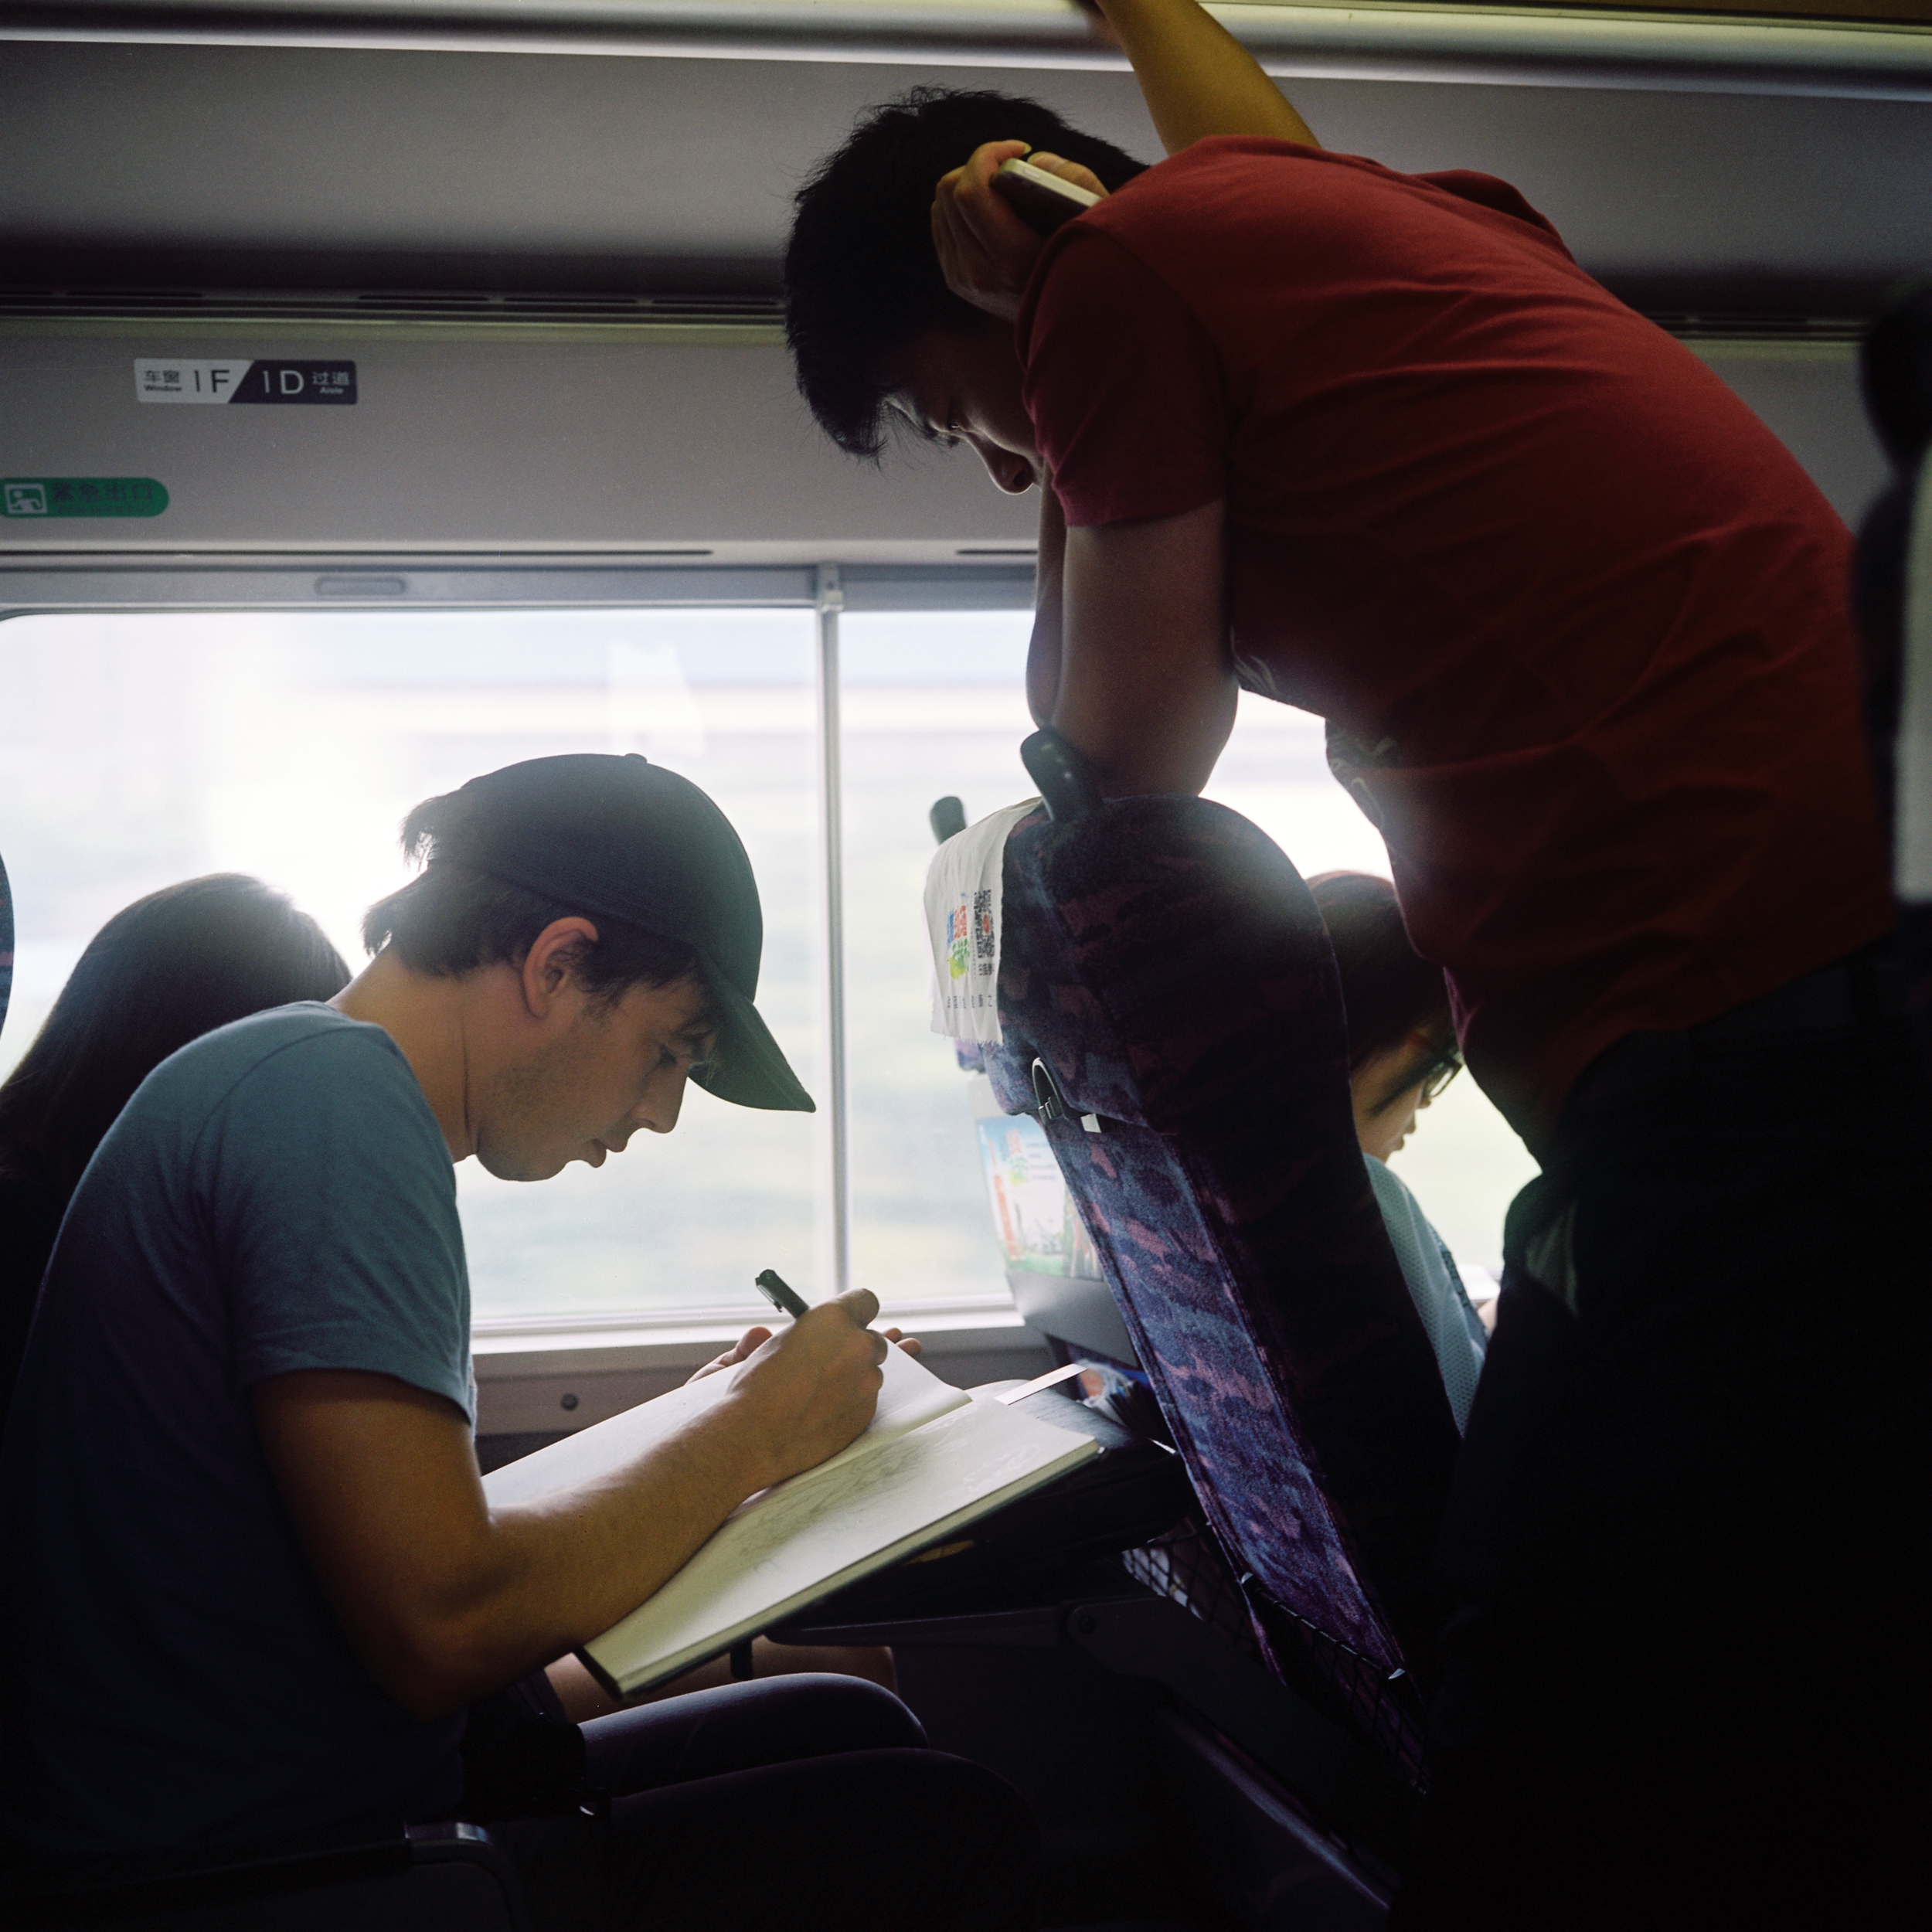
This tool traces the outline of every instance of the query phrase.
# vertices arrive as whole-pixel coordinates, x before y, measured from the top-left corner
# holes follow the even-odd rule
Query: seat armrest
[[[488,1828],[474,1824],[452,1821],[409,1826],[407,1831],[413,1869],[460,1865],[481,1872],[494,1882],[509,1932],[530,1932],[530,1923],[519,1872],[506,1852]]]

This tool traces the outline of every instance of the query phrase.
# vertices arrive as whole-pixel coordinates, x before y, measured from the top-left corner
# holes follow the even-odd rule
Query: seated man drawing
[[[403,833],[423,872],[367,916],[372,964],[330,1003],[284,1006],[207,1035],[165,1063],[134,1096],[83,1177],[55,1247],[0,1466],[11,1832],[42,1860],[217,1848],[349,1824],[466,1815],[461,1742],[466,1706],[587,1641],[651,1594],[749,1495],[838,1451],[870,1420],[885,1348],[871,1295],[855,1291],[730,1352],[729,1396],[613,1479],[506,1509],[486,1504],[473,1449],[468,1292],[452,1163],[473,1156],[497,1176],[536,1182],[675,1128],[689,1080],[736,1104],[808,1111],[811,1104],[753,1007],[763,930],[751,868],[730,825],[695,785],[641,759],[580,755],[513,765],[417,808]],[[928,1751],[912,1715],[876,1685],[811,1675],[713,1689],[586,1725],[587,1784],[614,1798],[608,1825],[581,1811],[583,1789],[553,1791],[507,1831],[539,1923],[716,1927],[771,1923],[1003,1928],[1031,1923],[1032,1825],[1012,1791],[978,1767]]]

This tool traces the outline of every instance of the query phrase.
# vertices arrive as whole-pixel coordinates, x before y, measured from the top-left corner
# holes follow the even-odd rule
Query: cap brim
[[[719,1025],[715,1060],[693,1080],[713,1096],[731,1104],[763,1110],[815,1112],[815,1104],[795,1076],[753,1004],[701,956],[701,969],[717,1008]]]

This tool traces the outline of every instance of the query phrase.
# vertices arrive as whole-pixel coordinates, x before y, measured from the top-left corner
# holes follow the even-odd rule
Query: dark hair
[[[478,844],[477,798],[460,791],[423,801],[408,815],[401,832],[403,852],[424,868],[417,879],[369,908],[362,923],[363,942],[372,954],[389,945],[413,971],[438,977],[457,977],[490,964],[520,966],[537,937],[556,920],[581,914],[581,909],[502,880],[476,866],[451,860],[438,850],[442,842],[459,835],[470,851]],[[633,985],[663,985],[682,979],[699,965],[695,947],[611,918],[595,917],[597,940],[574,946],[566,956],[572,975],[585,990],[602,999],[615,1000]]]
[[[1451,1024],[1451,1007],[1442,969],[1417,954],[1409,940],[1393,886],[1389,881],[1370,874],[1342,870],[1318,875],[1307,882],[1328,930],[1337,966],[1345,1011],[1351,1070],[1358,1068],[1377,1053],[1400,1046],[1411,1031],[1442,1032]]]
[[[875,459],[883,449],[885,397],[879,376],[888,359],[930,328],[973,330],[989,319],[947,288],[931,240],[930,213],[937,181],[987,141],[1017,138],[1088,167],[1112,191],[1145,171],[1145,165],[1107,141],[1080,133],[1038,101],[995,92],[920,87],[866,112],[842,146],[819,164],[795,197],[794,222],[784,262],[787,334],[798,386],[821,427],[848,453]]]
[[[37,1036],[0,1090],[0,1161],[65,1196],[71,1192],[98,1144],[137,1087],[161,1061],[200,1036],[254,1012],[299,1001],[328,999],[349,983],[349,968],[314,920],[282,894],[251,876],[225,872],[183,882],[143,897],[111,917],[84,950]]]

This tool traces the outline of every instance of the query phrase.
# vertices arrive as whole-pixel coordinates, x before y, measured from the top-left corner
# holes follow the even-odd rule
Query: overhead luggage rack
[[[357,322],[583,323],[779,330],[782,325],[782,301],[776,294],[547,291],[214,289],[155,287],[0,287],[0,318],[179,319],[214,321]]]
[[[1862,340],[1869,319],[1861,316],[1690,310],[1654,310],[1646,308],[1639,311],[1671,335],[1682,340],[1721,342],[1779,341],[1825,345],[1855,345]]]
[[[350,290],[0,286],[0,318],[174,320],[312,322],[444,322],[515,325],[573,323],[782,330],[784,300],[777,293],[444,289]],[[1665,305],[1638,297],[1631,304],[1670,334],[1685,340],[1785,341],[1848,345],[1861,340],[1869,318],[1856,313],[1818,313],[1779,308]]]

